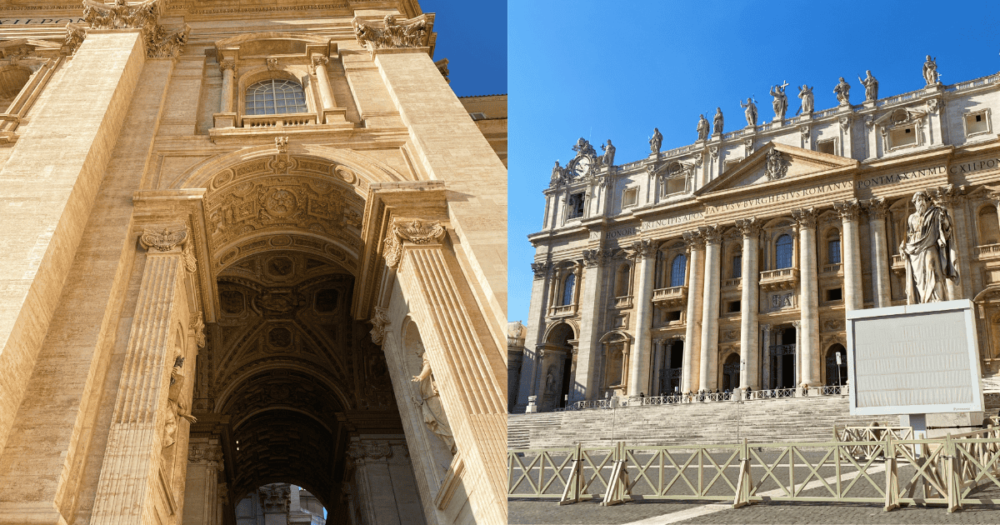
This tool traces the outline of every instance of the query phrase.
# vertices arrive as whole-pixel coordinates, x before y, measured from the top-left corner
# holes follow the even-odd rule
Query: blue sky
[[[616,146],[616,165],[648,156],[648,140],[655,126],[663,133],[663,151],[694,142],[699,113],[711,120],[717,106],[722,107],[728,132],[747,125],[738,101],[754,95],[758,103],[759,123],[772,119],[770,86],[788,81],[789,117],[800,107],[796,86],[806,83],[814,87],[816,110],[835,107],[833,89],[842,75],[851,86],[851,101],[857,105],[865,96],[857,77],[870,69],[879,82],[879,98],[923,88],[921,69],[926,54],[936,56],[942,83],[950,84],[1000,72],[1000,33],[996,32],[1000,2],[830,2],[674,1],[512,0],[508,4],[509,90],[509,320],[527,320],[532,280],[530,266],[535,251],[525,237],[541,228],[544,201],[542,192],[548,185],[554,159],[564,164],[574,155],[570,148],[580,136],[589,139],[594,147],[610,138]]]
[[[434,60],[449,59],[451,87],[459,97],[507,93],[507,3],[501,0],[420,0],[421,10],[426,13],[435,13],[435,24],[433,30],[438,34],[434,56]]]

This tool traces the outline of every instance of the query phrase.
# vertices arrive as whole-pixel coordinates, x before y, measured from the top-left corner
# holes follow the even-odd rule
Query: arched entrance
[[[572,378],[574,370],[574,355],[573,350],[576,344],[575,333],[572,327],[565,322],[554,327],[550,330],[545,344],[541,370],[542,376],[538,391],[542,393],[539,406],[544,410],[549,410],[566,407],[572,384]]]
[[[795,388],[797,376],[796,369],[796,327],[790,326],[777,329],[773,336],[774,344],[769,348],[770,384],[767,388],[778,389]]]
[[[826,376],[825,385],[829,386],[842,385],[846,383],[848,379],[847,362],[847,357],[845,348],[841,344],[837,343],[829,347],[826,353],[825,364],[825,374]],[[840,361],[840,365],[836,362],[839,353]]]
[[[655,357],[653,385],[656,390],[650,395],[671,395],[679,393],[683,363],[684,343],[683,339],[670,339],[662,344],[660,350]]]
[[[740,357],[738,353],[732,353],[724,360],[722,368],[722,392],[730,392],[740,387]]]

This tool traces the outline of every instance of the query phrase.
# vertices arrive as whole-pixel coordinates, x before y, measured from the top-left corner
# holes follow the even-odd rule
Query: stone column
[[[681,386],[682,393],[699,389],[701,354],[698,337],[701,323],[702,308],[701,299],[704,283],[704,240],[698,231],[690,231],[682,234],[687,245],[689,269],[687,278],[688,292],[686,311],[685,340]]]
[[[888,208],[884,198],[878,197],[868,202],[867,209],[869,216],[869,223],[871,231],[873,271],[872,275],[875,307],[879,308],[891,306],[890,262],[891,256],[888,247],[885,220]]]
[[[336,123],[345,124],[349,124],[346,119],[346,108],[337,107],[335,97],[330,83],[327,65],[329,57],[321,55],[312,55],[312,64],[316,78],[317,78],[320,95],[321,106],[318,111],[320,122],[326,124],[332,124]]]
[[[148,250],[136,307],[131,327],[105,453],[97,488],[91,523],[97,525],[138,524],[173,521],[176,517],[157,514],[163,510],[159,505],[165,476],[161,466],[161,456],[166,449],[187,441],[179,438],[187,432],[188,424],[183,418],[191,417],[182,393],[171,392],[182,385],[175,383],[174,376],[191,377],[195,361],[183,359],[190,351],[183,337],[177,337],[177,324],[188,324],[189,316],[183,284],[185,265],[182,247],[188,236],[187,229],[174,230],[150,228],[140,238],[140,244]]]
[[[190,439],[188,451],[188,463],[184,495],[184,506],[182,522],[185,525],[222,525],[221,514],[222,496],[219,492],[218,476],[223,470],[223,455],[219,439],[202,437]]]
[[[511,413],[523,413],[528,404],[528,397],[536,394],[533,388],[536,373],[540,363],[540,358],[537,354],[537,348],[544,333],[545,319],[545,313],[549,307],[547,287],[552,287],[550,267],[547,263],[532,263],[534,278],[532,282],[532,291],[527,322],[527,335],[525,336],[524,355],[520,372],[519,388],[515,405]]]
[[[419,328],[447,416],[451,425],[457,448],[466,468],[462,480],[468,494],[472,511],[482,523],[500,525],[506,523],[506,411],[503,387],[497,377],[505,372],[500,348],[493,347],[494,339],[481,336],[477,331],[484,318],[478,317],[475,323],[471,315],[480,309],[455,285],[462,278],[453,271],[461,265],[449,242],[446,249],[446,230],[440,222],[395,217],[388,233],[398,238],[402,251],[397,274],[403,295]]]
[[[771,324],[764,324],[766,325],[761,325],[763,346],[762,357],[763,361],[761,365],[762,374],[761,387],[763,390],[771,389],[770,365],[771,357]]]
[[[758,263],[759,239],[761,230],[755,218],[737,220],[736,226],[743,235],[742,262],[742,278],[740,350],[740,387],[738,391],[742,392],[749,386],[755,390],[760,388],[758,356],[759,355],[757,318],[759,310],[759,272]]]
[[[631,353],[628,390],[627,394],[631,397],[637,396],[641,393],[649,394],[649,378],[652,311],[653,276],[655,268],[655,261],[654,256],[655,248],[650,240],[637,241],[628,249],[629,257],[633,259],[636,271],[637,283],[633,298],[636,302],[636,314],[635,345]]]
[[[716,376],[719,308],[720,276],[721,236],[717,226],[710,226],[699,229],[706,243],[706,256],[704,280],[701,341],[700,376],[697,388],[701,390],[714,390],[716,386]]]
[[[652,341],[653,354],[652,355],[652,366],[650,372],[650,379],[648,396],[663,395],[660,391],[660,372],[663,365],[664,353],[664,339],[658,338]]]
[[[348,456],[353,464],[352,481],[354,488],[352,495],[358,512],[363,518],[363,522],[368,525],[395,525],[403,523],[411,523],[421,525],[426,523],[416,492],[412,469],[409,460],[405,458],[405,444],[393,444],[390,440],[361,438],[354,437],[348,449]]]
[[[234,81],[236,65],[234,59],[223,59],[220,65],[223,80],[221,93],[220,112],[225,113],[233,112],[234,86]]]
[[[801,345],[797,345],[796,351],[801,358],[798,365],[799,371],[799,385],[815,386],[819,385],[819,363],[817,358],[819,341],[818,272],[815,235],[816,213],[813,208],[793,210],[793,218],[797,221],[799,230],[800,284],[800,296],[799,300],[801,320]]]
[[[609,254],[600,250],[583,250],[584,268],[582,297],[579,304],[580,320],[580,330],[576,368],[575,383],[570,390],[570,403],[585,400],[593,400],[598,394],[599,385],[598,372],[595,368],[596,359],[600,352],[599,346],[601,313],[604,305],[601,292],[604,279],[604,267],[606,266]]]
[[[851,311],[863,308],[863,299],[860,242],[858,227],[858,214],[860,210],[860,206],[857,200],[846,201],[833,203],[842,220],[843,234],[844,298],[845,312]]]

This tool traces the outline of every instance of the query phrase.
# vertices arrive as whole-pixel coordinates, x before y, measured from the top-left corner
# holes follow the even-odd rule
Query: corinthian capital
[[[631,246],[625,248],[627,257],[631,259],[637,259],[651,256],[655,251],[655,247],[651,241],[647,239],[641,239],[633,242]]]
[[[187,226],[182,225],[180,226],[158,228],[149,228],[145,229],[139,239],[140,245],[149,251],[168,252],[183,246],[188,238]]]
[[[393,231],[400,241],[404,241],[416,244],[437,244],[442,242],[446,232],[445,228],[437,221],[429,221],[417,219],[395,219],[393,225]]]
[[[373,54],[378,49],[415,48],[428,46],[433,22],[433,16],[424,15],[398,23],[393,15],[386,15],[381,24],[373,23],[369,24],[356,18],[353,23],[357,42]]]
[[[845,201],[840,201],[834,202],[834,207],[842,219],[848,221],[856,221],[860,210],[860,203],[855,199]]]
[[[605,261],[605,254],[600,250],[584,250],[583,253],[584,266],[589,267],[602,266]]]
[[[699,231],[701,235],[704,239],[707,244],[719,244],[721,241],[721,232],[717,224],[709,226],[700,227]]]
[[[870,218],[872,219],[879,220],[884,219],[888,210],[888,205],[883,197],[877,197],[868,201],[866,208]]]
[[[105,3],[94,0],[84,0],[84,18],[92,29],[141,29],[146,48],[147,58],[164,58],[177,56],[182,45],[186,43],[190,28],[187,24],[181,31],[167,32],[157,21],[163,10],[164,0],[149,0],[130,4],[124,0],[116,0],[112,3]]]
[[[792,209],[792,218],[798,223],[799,227],[804,228],[811,229],[815,227],[817,214],[814,208],[810,207],[811,208],[799,209]]]
[[[692,231],[687,231],[682,233],[682,238],[685,244],[687,253],[690,253],[691,249],[696,249],[703,245],[705,241],[704,237],[700,231],[694,230]]]
[[[744,238],[751,238],[761,233],[761,227],[754,216],[747,219],[738,219],[735,224],[737,229],[739,230]]]

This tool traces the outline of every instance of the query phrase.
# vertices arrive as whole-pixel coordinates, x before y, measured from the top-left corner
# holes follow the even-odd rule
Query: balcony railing
[[[975,249],[975,254],[978,260],[982,261],[1000,259],[1000,244],[992,244],[988,245],[977,246]]]
[[[843,267],[842,263],[836,263],[832,264],[823,265],[821,273],[826,274],[831,273],[835,273],[839,274],[842,273],[842,269]]]
[[[763,271],[760,274],[760,286],[765,290],[770,290],[791,289],[795,287],[799,279],[799,273],[797,269],[793,268],[780,269]]]
[[[615,308],[631,308],[633,304],[633,298],[630,294],[629,296],[616,297],[614,302]]]
[[[653,295],[653,302],[657,304],[673,305],[677,305],[685,303],[687,296],[687,286],[677,286],[675,287],[665,288],[654,290]]]

